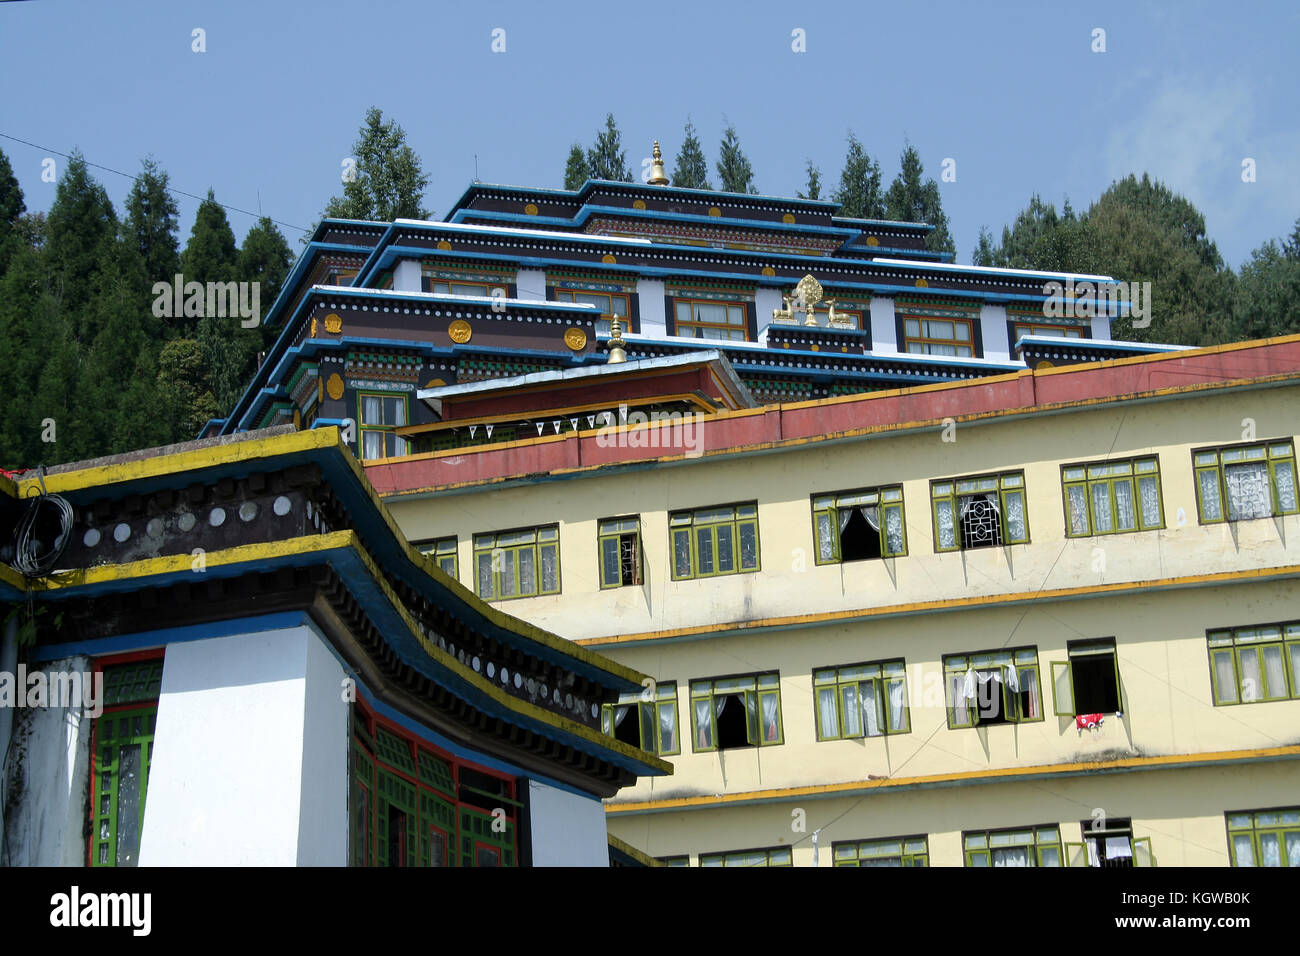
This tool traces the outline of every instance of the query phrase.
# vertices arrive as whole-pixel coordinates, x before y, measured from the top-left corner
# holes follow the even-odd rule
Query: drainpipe
[[[4,801],[7,790],[6,764],[13,726],[14,707],[0,707],[0,861],[4,860],[5,809]],[[0,640],[0,673],[15,675],[17,668],[18,641],[17,639],[19,614],[11,614],[4,626],[4,633]]]

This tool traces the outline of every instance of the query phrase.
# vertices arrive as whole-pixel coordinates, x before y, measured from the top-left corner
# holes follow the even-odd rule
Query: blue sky
[[[982,223],[999,233],[1034,192],[1084,208],[1116,177],[1148,171],[1191,199],[1206,216],[1210,234],[1235,268],[1264,240],[1288,233],[1300,212],[1300,108],[1297,104],[1300,6],[1284,2],[1047,4],[746,2],[742,4],[478,2],[134,2],[0,1],[0,133],[44,146],[38,149],[0,137],[32,210],[48,210],[55,186],[41,181],[42,159],[79,146],[89,161],[132,173],[152,153],[179,189],[202,195],[211,186],[223,203],[310,228],[329,197],[341,191],[340,173],[367,106],[375,104],[404,127],[430,177],[426,203],[440,217],[477,174],[483,181],[559,187],[569,145],[590,142],[608,110],[616,114],[634,171],[658,137],[671,166],[689,113],[713,164],[725,118],[735,125],[763,193],[791,196],[803,186],[806,158],[818,164],[829,187],[837,180],[850,127],[892,179],[906,137],[937,180],[945,157],[955,160],[956,181],[940,184],[961,262],[968,262]],[[96,170],[120,211],[130,180]],[[196,201],[181,197],[182,242],[192,225]],[[231,211],[232,224],[241,239],[254,219]],[[1256,162],[1256,182],[1242,183],[1242,159]],[[206,53],[192,52],[194,28],[206,31]],[[1092,52],[1095,28],[1105,29],[1106,53]],[[495,28],[505,29],[505,53],[491,51]],[[796,28],[806,35],[806,53],[791,51]],[[295,250],[300,233],[284,228]]]

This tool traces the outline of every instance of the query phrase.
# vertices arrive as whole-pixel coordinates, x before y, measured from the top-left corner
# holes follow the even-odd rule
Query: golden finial
[[[669,180],[664,167],[659,143],[656,139],[653,144],[653,162],[651,167],[650,176],[647,181],[649,185],[665,186],[669,184]]]
[[[617,364],[626,362],[625,342],[622,337],[621,325],[617,316],[612,316],[611,321],[611,336],[608,343],[608,364]]]

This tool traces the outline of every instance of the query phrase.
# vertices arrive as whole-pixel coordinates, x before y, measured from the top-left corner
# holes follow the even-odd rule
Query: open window
[[[627,517],[600,521],[598,528],[602,589],[642,584],[642,561],[638,517]]]
[[[995,651],[969,655],[953,655],[944,658],[945,678],[949,726],[955,728],[1034,721],[1042,718],[1037,652],[1033,647]]]
[[[1111,714],[1122,712],[1121,688],[1114,639],[1074,641],[1068,645],[1069,660],[1053,662],[1051,666],[1054,695],[1054,714],[1071,717],[1089,714]]]
[[[698,752],[783,743],[778,673],[691,682],[691,696],[694,749]]]
[[[1094,820],[1081,821],[1081,827],[1084,839],[1081,843],[1066,843],[1067,865],[1071,867],[1115,868],[1149,867],[1153,865],[1149,837],[1134,838],[1130,819],[1107,819],[1105,827],[1097,827]]]
[[[843,563],[906,554],[902,490],[899,486],[827,495],[817,495],[812,498],[818,564]]]
[[[680,750],[677,731],[678,711],[676,681],[665,681],[646,688],[641,692],[621,696],[617,704],[607,704],[602,706],[602,728],[606,734],[632,746],[660,755],[678,754]]]

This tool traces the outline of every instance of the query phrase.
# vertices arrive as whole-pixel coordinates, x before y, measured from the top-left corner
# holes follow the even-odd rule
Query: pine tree
[[[936,227],[926,238],[926,247],[931,251],[955,254],[955,247],[948,228],[948,219],[942,210],[939,187],[933,178],[922,182],[923,167],[916,149],[908,143],[900,157],[900,172],[885,195],[885,218],[905,222],[927,223]]]
[[[171,282],[180,268],[177,204],[168,190],[168,176],[151,157],[143,161],[143,171],[133,184],[126,202],[125,234],[142,259],[146,276],[149,282]]]
[[[632,182],[633,178],[626,161],[626,154],[621,145],[621,135],[614,120],[613,113],[609,113],[606,118],[604,130],[598,131],[593,147],[587,151],[586,159],[591,179],[625,182]]]
[[[995,250],[993,245],[992,234],[985,225],[980,227],[977,245],[972,256],[972,265],[990,267],[994,265]]]
[[[10,259],[14,252],[13,243],[19,241],[16,237],[16,231],[20,218],[26,209],[21,189],[6,155],[0,149],[0,275],[4,274]]]
[[[806,167],[807,179],[806,192],[797,192],[798,198],[804,199],[817,200],[821,198],[821,174],[819,169],[813,163],[811,159],[808,159]]]
[[[158,360],[157,387],[171,442],[193,439],[208,421],[220,415],[209,381],[202,347],[198,341],[191,339],[176,339],[167,343],[160,352]]]
[[[293,263],[293,256],[284,237],[268,217],[263,217],[246,235],[237,257],[236,270],[239,280],[259,283],[259,304],[261,316],[265,316],[279,295]],[[262,325],[260,335],[260,348],[264,350],[269,348],[279,330]]]
[[[423,194],[428,182],[418,157],[407,143],[405,131],[393,121],[383,122],[383,113],[376,106],[368,110],[353,150],[356,165],[353,178],[344,182],[343,196],[331,198],[324,212],[325,217],[357,219],[387,222],[400,218],[427,219],[433,214],[423,206]]]
[[[677,156],[671,181],[671,185],[675,187],[699,189],[712,189],[708,179],[707,161],[693,125],[688,118],[685,128],[684,140]]]
[[[236,241],[223,207],[216,201],[213,190],[209,189],[206,199],[199,206],[189,240],[181,257],[181,267],[186,282],[234,281],[237,258]]]
[[[716,166],[720,181],[720,189],[725,192],[754,194],[758,192],[753,183],[754,174],[750,162],[740,148],[735,128],[730,123],[724,133]]]
[[[884,206],[881,194],[881,173],[879,165],[867,154],[863,146],[851,130],[848,136],[849,144],[839,186],[833,197],[840,205],[839,215],[846,218],[867,219],[884,219]]]
[[[580,144],[575,143],[571,148],[567,162],[564,177],[564,189],[576,192],[591,176],[591,172],[587,162],[585,154]]]
[[[55,293],[69,309],[81,309],[89,302],[95,273],[112,254],[117,232],[117,216],[104,187],[92,178],[80,153],[73,152],[56,187],[56,195],[47,219],[47,239],[49,258],[55,281]],[[79,341],[89,342],[97,332],[83,316],[72,323],[74,335]]]

